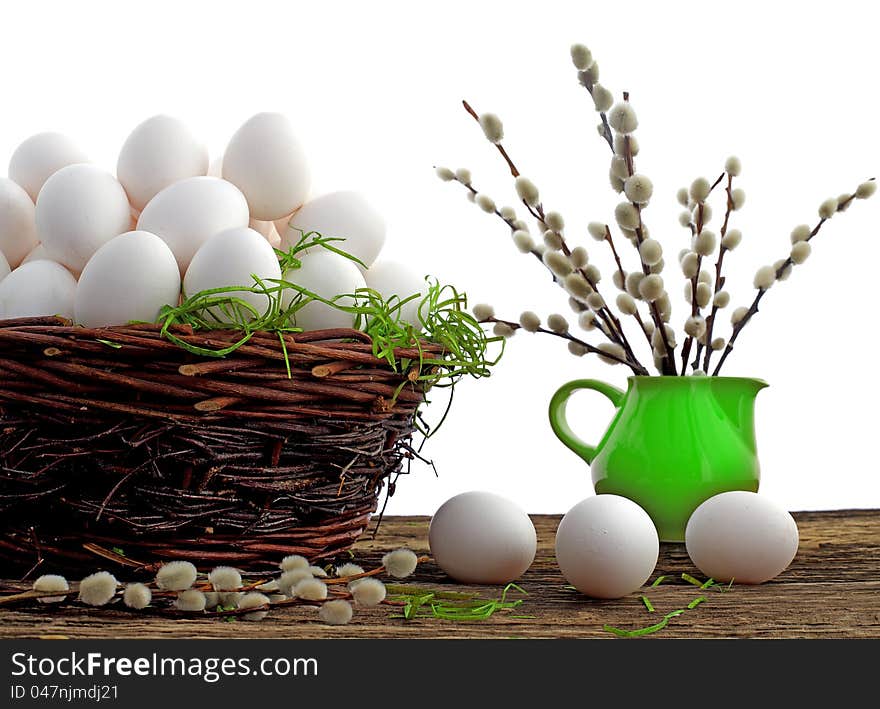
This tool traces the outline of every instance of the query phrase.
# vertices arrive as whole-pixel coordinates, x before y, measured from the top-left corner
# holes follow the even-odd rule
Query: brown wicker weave
[[[414,453],[411,444],[417,410],[425,398],[413,371],[398,373],[372,355],[370,337],[356,330],[325,330],[285,336],[290,378],[278,334],[260,333],[224,359],[198,357],[163,338],[155,325],[86,329],[57,318],[0,320],[0,565],[27,569],[44,558],[43,568],[96,568],[98,554],[136,565],[183,557],[203,566],[226,562],[252,571],[274,565],[286,554],[299,553],[314,559],[330,557],[350,547],[366,527],[384,482]],[[220,349],[241,336],[229,331],[197,332],[178,326],[173,334],[195,346]],[[397,350],[397,357],[419,359],[417,350]],[[440,347],[422,343],[427,352],[440,354]]]

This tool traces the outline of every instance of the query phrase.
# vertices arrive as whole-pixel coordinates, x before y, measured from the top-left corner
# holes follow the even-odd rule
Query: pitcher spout
[[[713,378],[713,388],[716,400],[732,426],[740,435],[747,444],[754,445],[754,413],[757,394],[769,385],[763,380],[747,378]]]

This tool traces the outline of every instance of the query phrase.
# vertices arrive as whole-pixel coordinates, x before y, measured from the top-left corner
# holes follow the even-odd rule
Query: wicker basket
[[[54,317],[0,321],[0,565],[26,570],[43,561],[43,568],[94,569],[100,562],[96,554],[130,566],[151,565],[170,558],[186,558],[203,567],[225,562],[252,571],[273,567],[282,556],[296,552],[318,560],[347,550],[367,526],[386,478],[400,471],[404,459],[412,457],[411,438],[424,393],[416,381],[419,371],[397,372],[373,355],[369,336],[354,330],[326,330],[284,336],[259,332],[227,358],[197,357],[164,338],[155,325],[86,329]],[[195,332],[180,326],[173,333],[191,345],[219,350],[242,335],[230,331]],[[419,351],[401,349],[395,355],[419,361]],[[441,348],[422,342],[423,350],[437,356]]]

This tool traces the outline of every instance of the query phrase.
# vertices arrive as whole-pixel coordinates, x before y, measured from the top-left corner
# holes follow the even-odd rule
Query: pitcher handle
[[[572,393],[580,389],[589,389],[597,391],[607,397],[615,407],[619,407],[623,400],[625,393],[619,389],[602,381],[590,379],[583,379],[569,382],[558,389],[551,399],[549,406],[549,417],[552,428],[555,434],[564,444],[590,464],[596,455],[596,447],[588,444],[579,438],[572,430],[566,418],[566,409],[568,401]]]

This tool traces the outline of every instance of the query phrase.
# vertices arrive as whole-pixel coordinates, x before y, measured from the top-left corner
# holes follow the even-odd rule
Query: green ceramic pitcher
[[[662,541],[683,541],[687,521],[696,507],[711,496],[730,490],[758,491],[759,471],[754,429],[754,403],[757,393],[768,385],[761,380],[735,377],[655,376],[634,376],[629,378],[627,392],[597,380],[576,380],[562,386],[551,399],[549,413],[552,428],[559,439],[590,465],[596,494],[611,493],[629,498],[644,508],[652,518]],[[589,445],[574,434],[566,416],[566,405],[571,394],[580,389],[593,389],[610,399],[618,411],[598,445]]]

